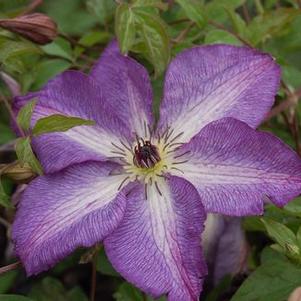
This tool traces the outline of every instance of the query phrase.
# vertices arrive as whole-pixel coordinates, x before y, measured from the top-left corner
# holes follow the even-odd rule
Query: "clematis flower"
[[[266,198],[281,207],[301,192],[301,162],[296,153],[273,135],[255,130],[271,107],[278,88],[280,73],[279,68],[270,56],[248,48],[223,45],[216,45],[192,48],[181,53],[171,63],[166,74],[163,98],[160,109],[160,118],[156,127],[152,111],[152,90],[147,71],[131,58],[121,55],[116,42],[111,42],[89,75],[74,71],[67,71],[53,79],[40,91],[16,99],[15,108],[19,108],[34,97],[38,100],[32,119],[33,125],[39,118],[54,114],[61,114],[96,120],[96,126],[80,126],[63,133],[46,134],[33,139],[33,147],[46,173],[30,183],[22,196],[13,226],[13,237],[16,253],[21,259],[28,275],[36,274],[51,267],[78,247],[89,247],[102,241],[107,254],[114,267],[127,280],[154,297],[167,294],[170,301],[197,300],[200,293],[203,279],[207,271],[202,254],[200,238],[205,218],[205,211],[238,216],[263,213],[263,202]]]

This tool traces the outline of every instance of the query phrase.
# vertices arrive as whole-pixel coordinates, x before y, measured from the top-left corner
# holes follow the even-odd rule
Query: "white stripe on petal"
[[[263,67],[262,60],[259,60],[246,65],[244,70],[237,70],[240,72],[233,73],[231,78],[221,78],[213,79],[211,83],[207,83],[207,89],[210,92],[206,95],[198,95],[197,90],[194,94],[194,99],[187,101],[188,105],[186,109],[181,112],[181,114],[177,115],[172,125],[175,134],[177,133],[184,132],[181,138],[181,142],[187,142],[194,136],[207,124],[215,120],[217,120],[225,116],[237,103],[237,101],[246,90],[249,87],[255,83],[262,72]],[[211,91],[210,90],[211,86],[217,87]]]
[[[178,287],[189,287],[190,280],[184,267],[183,269],[180,246],[178,245],[177,228],[176,221],[177,223],[178,218],[175,213],[173,205],[173,198],[171,194],[170,187],[166,181],[162,179],[157,182],[157,185],[148,185],[147,190],[148,198],[147,200],[149,208],[151,220],[151,225],[156,245],[164,257],[174,280]]]
[[[126,204],[125,192],[117,190],[126,176],[122,175],[110,175],[117,168],[116,164],[100,162],[85,162],[67,168],[59,172],[39,177],[29,184],[22,196],[13,227],[12,236],[15,243],[15,251],[22,261],[29,275],[35,274],[47,269],[79,247],[89,247],[100,242],[118,226],[124,215]]]

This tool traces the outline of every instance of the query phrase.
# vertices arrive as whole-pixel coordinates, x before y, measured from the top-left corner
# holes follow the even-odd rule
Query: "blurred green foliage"
[[[157,117],[162,90],[164,74],[170,60],[182,50],[196,45],[222,43],[255,47],[272,54],[282,69],[282,83],[275,105],[262,128],[275,134],[300,153],[301,149],[301,105],[300,101],[301,91],[301,2],[296,0],[158,0],[46,0],[34,10],[47,14],[57,22],[59,35],[52,43],[42,46],[37,45],[5,30],[0,29],[0,71],[8,75],[20,85],[22,93],[38,90],[50,79],[66,69],[73,69],[87,72],[110,40],[117,37],[122,52],[132,56],[146,66],[152,79],[154,91],[154,110]],[[294,288],[301,285],[301,198],[280,209],[270,204],[266,205],[264,217],[250,217],[244,219],[244,228],[250,240],[249,268],[254,271],[243,283],[231,299],[233,301],[278,301],[285,300]],[[59,264],[45,275],[27,280],[23,274],[15,270],[0,276],[0,301],[49,301],[58,300],[83,301],[88,300],[90,285],[90,269],[85,265],[78,265],[79,257],[77,252]],[[152,299],[121,279],[106,257],[104,250],[99,249],[96,256],[97,284],[97,295],[99,300],[136,301],[151,301]],[[10,101],[12,96],[0,72],[0,161],[11,162],[17,158],[10,146],[15,137],[10,125],[10,119],[4,99]],[[0,217],[10,222],[13,211],[10,200],[13,184],[1,176],[0,189]],[[30,147],[30,137],[24,137],[18,140],[16,150],[20,162],[29,163],[37,173],[41,173],[41,167]],[[27,0],[0,1],[0,18],[11,18],[26,12],[33,1]],[[233,278],[227,277],[216,287],[204,293],[203,298],[208,301],[223,300],[221,295],[233,287]],[[52,125],[56,130],[63,130],[61,125],[73,127],[85,121],[64,120],[60,123],[52,119],[42,126],[42,130]],[[19,124],[24,131],[28,130],[32,109],[30,105],[18,117]]]

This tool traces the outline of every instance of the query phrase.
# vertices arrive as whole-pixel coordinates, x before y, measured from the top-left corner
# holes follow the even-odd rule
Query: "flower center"
[[[151,168],[153,167],[161,160],[157,147],[154,145],[148,140],[143,140],[142,138],[138,138],[140,139],[137,139],[137,144],[134,149],[133,162],[137,167],[144,168]]]

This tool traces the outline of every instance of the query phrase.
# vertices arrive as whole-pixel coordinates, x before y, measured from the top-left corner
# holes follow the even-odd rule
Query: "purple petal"
[[[246,270],[246,262],[248,253],[247,250],[247,246],[245,236],[241,224],[241,219],[236,217],[229,217],[213,214],[208,214],[205,224],[205,229],[202,235],[202,243],[209,271],[209,277],[213,284],[213,285],[217,285],[222,278],[227,275],[235,275],[245,270]]]
[[[43,117],[54,114],[60,114],[94,120],[96,121],[96,126],[82,126],[74,128],[69,131],[44,135],[33,140],[34,149],[38,156],[46,172],[52,172],[60,170],[74,163],[78,163],[89,160],[102,160],[108,157],[113,156],[112,151],[114,148],[111,143],[120,144],[120,139],[126,140],[130,139],[131,134],[129,128],[117,115],[112,104],[104,100],[101,87],[90,77],[80,72],[72,71],[68,71],[58,76],[47,84],[40,92],[17,98],[15,104],[16,109],[34,97],[38,100],[32,119],[33,126],[37,120]]]
[[[147,136],[144,134],[149,132],[147,126],[153,124],[152,111],[152,88],[147,70],[141,65],[129,57],[121,54],[116,41],[113,41],[106,49],[97,63],[91,71],[91,76],[101,85],[103,94],[107,101],[110,102],[122,120],[130,125],[131,131],[142,137]]]
[[[244,233],[241,224],[241,220],[238,218],[227,217],[223,217],[225,224],[223,232],[218,243],[213,275],[214,283],[217,284],[225,275],[229,274],[233,276],[246,270],[247,268],[247,263],[248,251]]]
[[[243,122],[230,118],[225,118],[208,125],[196,136],[190,142],[179,149],[179,153],[188,153],[181,157],[182,162],[188,161],[177,166],[184,174],[185,178],[195,185],[199,192],[205,208],[209,212],[240,216],[252,214],[261,214],[263,210],[263,199],[269,199],[278,206],[282,206],[301,193],[301,161],[296,153],[276,137],[268,133],[255,131]]]
[[[123,191],[118,192],[118,187],[123,177],[119,175],[113,176],[109,175],[116,166],[115,164],[96,162],[88,162],[76,165],[54,174],[40,177],[30,183],[22,196],[13,226],[12,235],[16,253],[20,258],[28,275],[36,274],[51,267],[78,247],[89,247],[99,242],[114,230],[123,218],[126,201]]]
[[[158,190],[154,184],[147,187],[147,200],[143,187],[137,184],[128,197],[127,209],[123,220],[115,232],[104,240],[105,249],[112,264],[126,279],[150,295],[157,297],[163,294],[168,294],[169,301],[197,300],[201,290],[202,278],[206,275],[207,271],[202,255],[200,237],[203,227],[205,215],[200,198],[195,188],[183,178],[171,177],[158,183]]]
[[[183,131],[182,142],[187,142],[203,128],[206,124],[224,117],[232,117],[245,122],[254,128],[258,126],[273,104],[275,95],[278,89],[280,77],[280,70],[278,66],[270,56],[250,48],[225,45],[210,45],[212,46],[197,47],[184,51],[171,62],[166,75],[163,100],[161,106],[161,115],[159,127],[162,133],[168,125],[174,129],[175,135]]]

